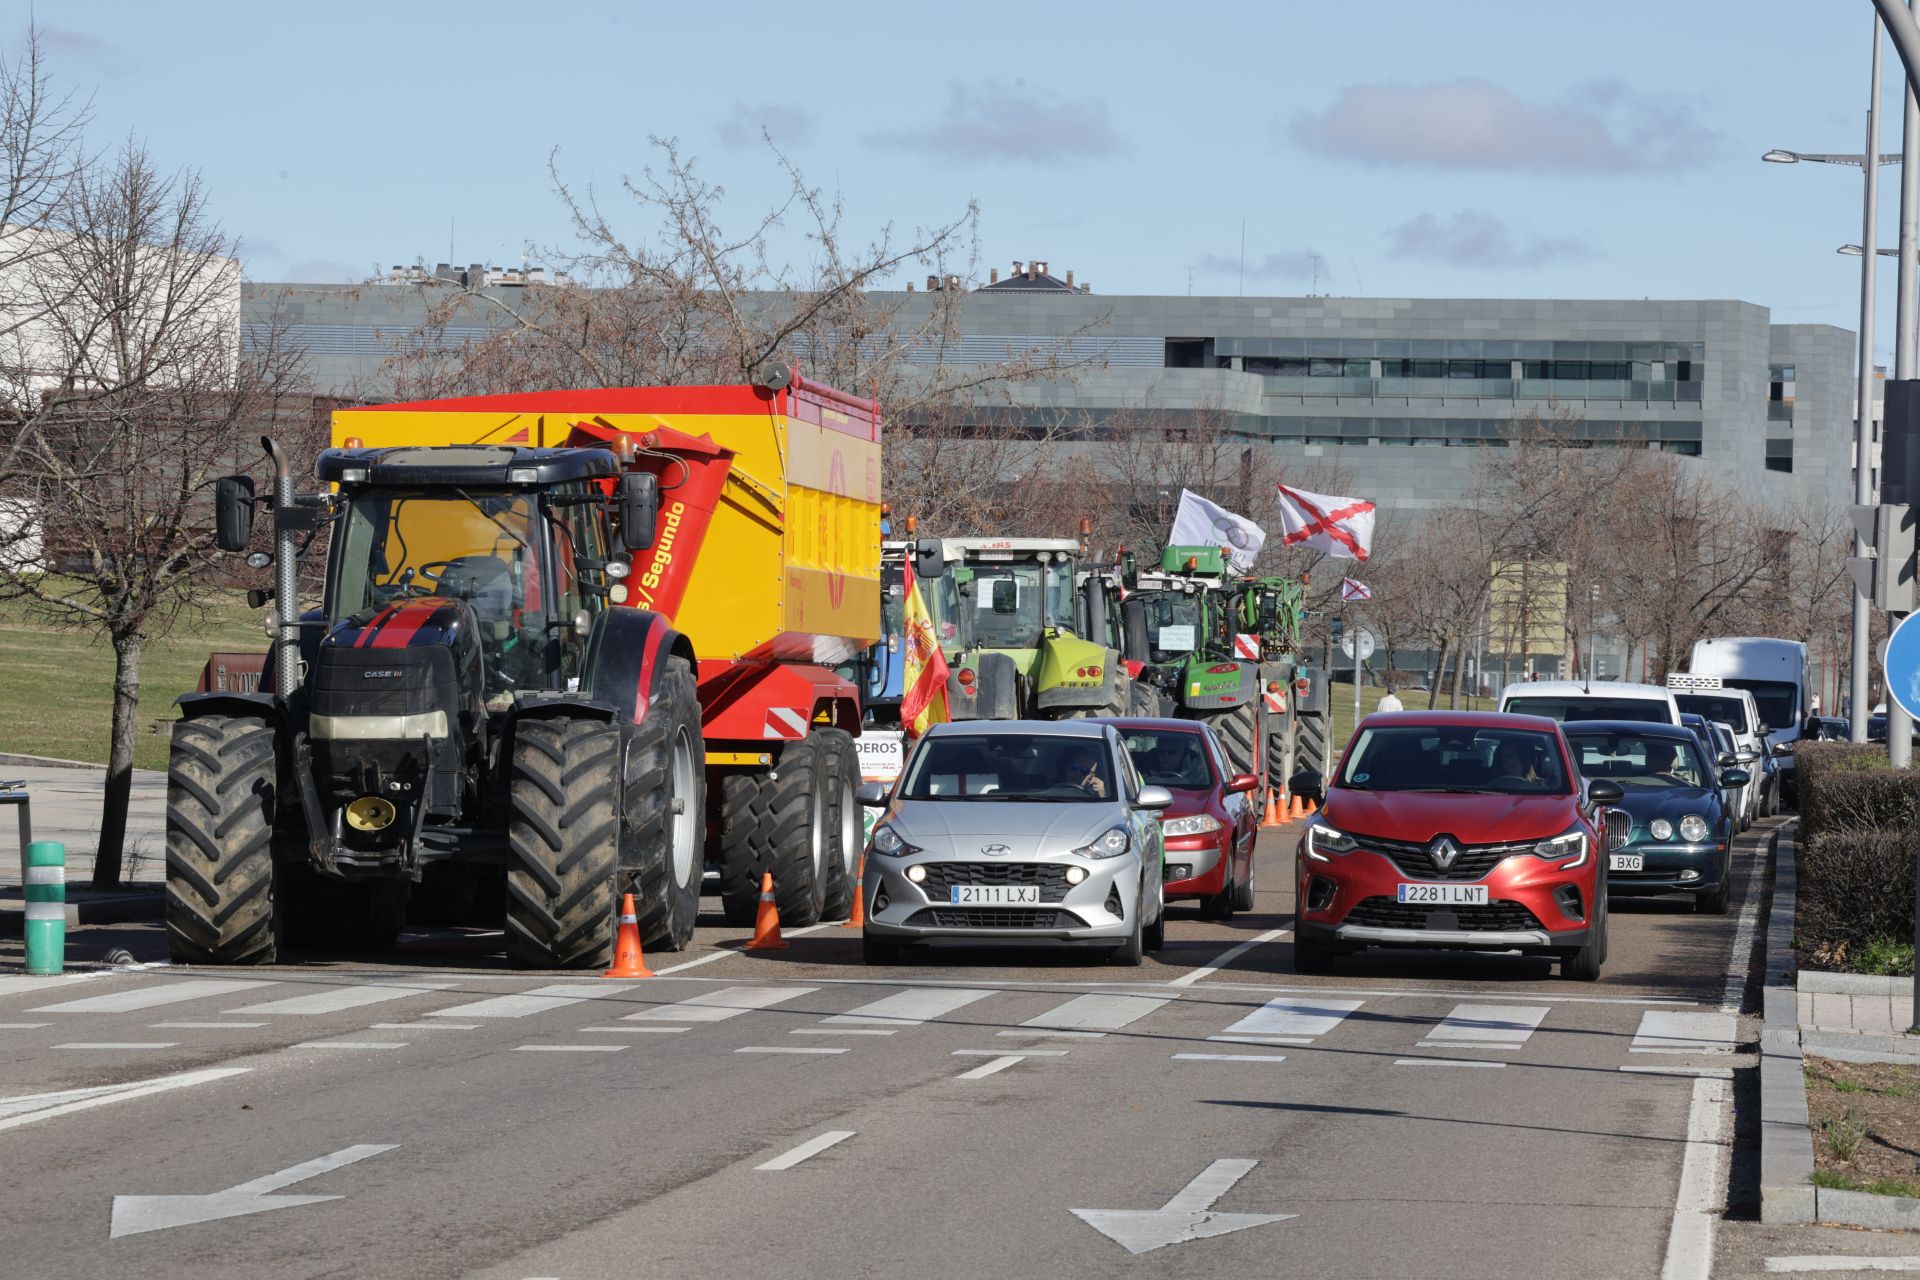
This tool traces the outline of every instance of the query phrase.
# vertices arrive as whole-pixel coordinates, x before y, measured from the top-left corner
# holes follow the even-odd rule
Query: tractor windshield
[[[1074,590],[1072,562],[1064,558],[1058,560],[984,563],[973,566],[972,643],[984,649],[1027,650],[1039,648],[1042,630],[1047,624],[1071,628],[1074,615]]]
[[[364,491],[350,495],[338,539],[330,621],[367,614],[408,598],[433,597],[463,600],[471,607],[485,663],[488,699],[520,689],[553,688],[578,675],[578,659],[585,642],[574,623],[577,614],[599,608],[598,594],[582,590],[577,561],[605,555],[592,521],[572,503],[543,514],[535,494],[478,490]]]
[[[1205,636],[1200,597],[1179,592],[1150,590],[1137,593],[1145,606],[1148,641],[1152,662],[1156,664],[1179,661],[1201,649]]]

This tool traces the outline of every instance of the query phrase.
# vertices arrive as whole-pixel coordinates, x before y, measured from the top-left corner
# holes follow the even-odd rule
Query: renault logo
[[[995,844],[982,847],[981,851],[982,855],[992,857],[1004,856],[1010,852],[1009,846],[1001,844]]]
[[[1449,870],[1461,853],[1460,847],[1447,836],[1441,836],[1434,840],[1427,848],[1428,855],[1436,868],[1443,872]]]

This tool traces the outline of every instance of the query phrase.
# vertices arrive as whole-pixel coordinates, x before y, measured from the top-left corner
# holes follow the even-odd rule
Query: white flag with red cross
[[[1332,557],[1364,561],[1368,559],[1375,520],[1375,503],[1361,499],[1321,495],[1277,484],[1277,496],[1281,514],[1284,546],[1306,546]]]
[[[1355,579],[1343,577],[1341,587],[1341,598],[1343,602],[1367,601],[1372,598],[1372,591],[1366,584]]]

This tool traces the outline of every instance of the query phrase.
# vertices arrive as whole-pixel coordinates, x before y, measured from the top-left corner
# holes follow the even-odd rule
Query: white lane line
[[[578,1029],[579,1033],[610,1034],[670,1034],[683,1033],[691,1028],[682,1026],[663,1026],[659,1027],[645,1026],[638,1027],[622,1026],[591,1026]]]
[[[482,1024],[475,1023],[427,1022],[413,1022],[409,1023],[373,1023],[369,1029],[378,1030],[407,1030],[446,1031],[479,1029]]]
[[[11,1129],[61,1115],[249,1073],[250,1068],[235,1067],[207,1069],[122,1084],[5,1098],[0,1098],[0,1130]]]
[[[545,1045],[523,1045],[515,1046],[513,1051],[520,1052],[582,1053],[607,1053],[623,1051],[631,1046],[623,1044],[549,1044]]]
[[[1230,965],[1243,954],[1265,943],[1291,937],[1292,929],[1280,928],[1267,931],[1232,947],[1215,958],[1207,964],[1167,983],[1170,988],[1183,988],[1196,983]]]
[[[171,1021],[149,1024],[151,1029],[251,1029],[265,1027],[268,1023],[253,1021]]]
[[[655,1006],[625,1016],[621,1021],[638,1023],[665,1022],[709,1023],[727,1020],[745,1013],[762,1009],[816,991],[815,987],[749,987],[741,986],[705,993],[671,1004]]]
[[[1278,1063],[1287,1060],[1284,1055],[1239,1054],[1217,1053],[1213,1054],[1188,1052],[1172,1054],[1172,1060],[1203,1061],[1233,1061]]]
[[[1296,1036],[1249,1036],[1211,1035],[1205,1038],[1210,1042],[1216,1042],[1255,1045],[1309,1046],[1314,1043],[1313,1038]]]
[[[557,1009],[588,1000],[612,997],[632,989],[632,984],[608,984],[572,982],[554,984],[517,994],[499,996],[431,1012],[427,1016],[437,1018],[520,1018]]]
[[[1728,1089],[1726,1082],[1714,1079],[1696,1079],[1692,1085],[1685,1152],[1661,1277],[1665,1280],[1709,1280],[1713,1262],[1715,1227],[1721,1208],[1719,1195],[1724,1104]]]
[[[993,994],[990,990],[959,988],[924,988],[902,991],[823,1020],[823,1026],[915,1026],[934,1020]]]
[[[779,1156],[755,1167],[756,1171],[781,1171],[792,1168],[818,1154],[855,1135],[855,1131],[828,1131],[795,1147]]]
[[[70,1042],[51,1046],[57,1050],[127,1050],[160,1049],[176,1047],[179,1042]]]
[[[392,982],[368,985],[346,986],[244,1007],[227,1011],[235,1014],[270,1015],[318,1015],[334,1013],[399,999],[419,994],[447,989],[455,984],[447,983]]]
[[[1363,1001],[1291,997],[1277,997],[1223,1030],[1227,1035],[1305,1037],[1309,1041],[1327,1035],[1352,1013],[1362,1007]]]
[[[0,976],[0,998],[44,989],[70,986],[111,976],[112,970],[93,971],[43,976],[29,976],[20,974]]]
[[[1647,1011],[1641,1018],[1629,1050],[1636,1053],[1701,1054],[1726,1054],[1732,1052],[1737,1038],[1737,1018],[1732,1014],[1691,1012]]]
[[[289,1046],[292,1049],[386,1050],[394,1050],[407,1047],[408,1042],[330,1039],[302,1042]]]
[[[1845,1271],[1912,1272],[1920,1271],[1920,1256],[1908,1255],[1865,1256],[1827,1255],[1768,1256],[1764,1261],[1766,1272],[1788,1274]]]
[[[1758,865],[1748,867],[1747,885],[1743,898],[1728,964],[1720,1009],[1721,1013],[1738,1013],[1743,1002],[1759,909],[1762,877]]]
[[[743,955],[739,948],[727,948],[681,963],[655,970],[656,977],[667,976],[719,960]],[[841,922],[827,922],[797,929],[782,929],[782,937],[787,938],[802,936],[829,928],[841,927]]]
[[[1509,988],[1406,988],[1384,987],[1361,989],[1322,987],[1302,987],[1274,982],[1209,984],[1209,990],[1240,995],[1260,993],[1291,994],[1307,996],[1357,996],[1370,1000],[1390,997],[1487,999],[1518,994],[1534,995],[1555,1005],[1568,1004],[1618,1005],[1645,1008],[1687,1009],[1699,1007],[1698,1001],[1674,997],[1642,996],[1599,997],[1553,993],[1515,992]],[[1123,981],[1065,981],[1057,979],[996,979],[993,986],[996,992],[1040,988],[1055,992],[1063,988],[1130,991],[1145,995],[1167,990],[1165,985]],[[805,980],[825,985],[909,987],[942,987],[956,985],[951,981],[889,976],[883,983],[870,978],[809,977]],[[729,979],[695,979],[686,981],[733,981]]]
[[[131,989],[98,996],[74,1000],[28,1010],[32,1013],[117,1013],[135,1011],[172,1003],[224,995],[275,984],[265,980],[209,980],[145,983]]]
[[[52,1024],[41,1022],[9,1022],[0,1024],[0,1030],[27,1030],[43,1028]]]
[[[1550,1006],[1459,1004],[1419,1042],[1417,1047],[1461,1048],[1467,1047],[1521,1048],[1551,1011]]]
[[[1508,1065],[1504,1062],[1432,1058],[1394,1059],[1394,1066],[1452,1067],[1467,1068],[1504,1068]]]
[[[995,1037],[1033,1039],[1091,1039],[1104,1038],[1107,1032],[1061,1029],[1028,1029],[1019,1028],[996,1031]]]
[[[961,1080],[974,1080],[984,1078],[1006,1069],[1024,1060],[1024,1055],[1005,1055],[991,1060],[978,1067],[962,1073],[955,1078]]]
[[[1004,1056],[1000,1050],[961,1049],[952,1051],[951,1056],[990,1057],[990,1058]],[[1052,1050],[1028,1049],[1022,1051],[1020,1056],[1027,1057],[1037,1056],[1052,1057],[1061,1057],[1068,1056],[1070,1050]]]
[[[1125,1027],[1170,1002],[1174,997],[1147,997],[1131,995],[1088,994],[1079,996],[1024,1022],[1021,1026],[1030,1028],[1114,1031]]]
[[[1623,1073],[1679,1077],[1702,1078],[1729,1080],[1733,1079],[1733,1069],[1728,1067],[1667,1067],[1645,1066],[1622,1066],[1617,1069]]]
[[[823,1056],[844,1054],[850,1050],[842,1047],[784,1046],[747,1046],[734,1049],[736,1054],[816,1055]]]
[[[799,1036],[836,1036],[887,1037],[895,1034],[895,1028],[852,1028],[808,1027],[791,1029],[788,1034]]]

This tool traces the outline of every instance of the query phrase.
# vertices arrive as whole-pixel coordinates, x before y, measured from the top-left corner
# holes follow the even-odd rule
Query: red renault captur
[[[1607,953],[1605,815],[1600,806],[1619,802],[1619,785],[1600,779],[1583,786],[1558,723],[1544,718],[1509,714],[1400,712],[1371,715],[1362,722],[1328,786],[1312,770],[1293,776],[1292,790],[1320,802],[1297,847],[1295,966],[1298,973],[1324,972],[1332,957],[1368,947],[1479,949],[1555,956],[1563,978],[1596,980]]]

